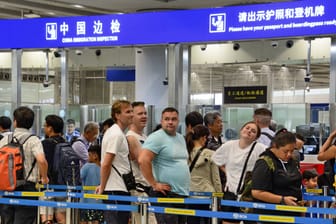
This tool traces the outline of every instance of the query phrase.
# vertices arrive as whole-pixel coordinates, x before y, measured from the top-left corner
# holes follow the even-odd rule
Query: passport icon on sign
[[[209,19],[209,32],[212,33],[225,32],[226,30],[226,13],[222,13],[218,14],[210,14]]]
[[[57,23],[46,23],[46,40],[57,40]]]

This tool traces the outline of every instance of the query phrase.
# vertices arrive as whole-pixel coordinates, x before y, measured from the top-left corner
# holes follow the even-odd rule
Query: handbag
[[[130,167],[130,172],[126,174],[122,174],[122,176],[120,173],[114,165],[112,163],[112,166],[118,174],[123,180],[126,187],[128,191],[133,190],[137,189],[136,188],[136,184],[137,186],[134,175],[133,174],[131,162],[129,158],[129,156],[128,156]]]

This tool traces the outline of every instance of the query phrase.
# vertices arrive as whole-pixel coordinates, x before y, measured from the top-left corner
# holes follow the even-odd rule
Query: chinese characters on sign
[[[69,23],[64,21],[60,24],[56,23],[46,23],[46,40],[58,40],[58,36],[61,36],[61,42],[64,43],[93,42],[103,42],[118,41],[118,37],[116,34],[120,33],[120,23],[118,19],[113,19],[107,24],[106,24],[109,29],[108,33],[105,35],[106,30],[104,30],[104,24],[101,20],[97,19],[92,22],[92,24],[88,24],[88,21],[76,21],[75,25],[71,26]],[[91,34],[88,30],[92,30]],[[72,30],[73,32],[69,34]]]
[[[291,8],[287,8],[275,9],[266,10],[243,12],[239,12],[239,22],[246,22],[265,21],[269,21],[273,19],[276,20],[294,19],[303,18],[316,17],[323,16],[325,12],[324,10],[324,6],[323,5],[320,5],[316,6]]]
[[[249,104],[258,103],[262,104],[267,103],[267,86],[236,86],[234,87],[224,87],[224,103],[227,104]]]
[[[6,30],[6,35],[0,36],[0,49],[29,48],[42,48],[116,46],[157,45],[171,43],[191,43],[209,42],[213,43],[217,42],[264,39],[279,39],[295,37],[329,37],[336,34],[336,16],[335,12],[336,0],[306,0],[304,1],[296,1],[249,5],[204,9],[182,10],[158,12],[119,14],[49,18],[41,18],[26,20],[18,19],[0,20],[0,30]]]
[[[336,20],[325,20],[323,19],[326,14],[325,5],[321,4],[317,2],[315,6],[302,6],[290,7],[266,8],[268,9],[259,8],[258,10],[252,9],[239,10],[234,16],[228,16],[229,21],[226,20],[227,13],[210,14],[209,23],[209,33],[223,33],[227,31],[231,33],[265,31],[269,31],[289,29],[308,28],[336,25]],[[309,21],[317,18],[321,20],[317,21]],[[305,22],[301,20],[305,18]]]

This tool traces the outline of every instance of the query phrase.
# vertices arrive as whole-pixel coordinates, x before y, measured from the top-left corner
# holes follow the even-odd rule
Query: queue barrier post
[[[66,222],[67,224],[70,223],[74,223],[74,221],[72,217],[72,209],[70,208],[66,208]],[[68,195],[66,201],[68,202],[72,202],[72,199],[69,193],[71,191],[70,189],[66,189],[67,195]]]
[[[139,208],[141,218],[140,223],[143,224],[148,224],[148,204],[146,203],[140,203],[139,207],[140,209]]]
[[[219,207],[220,201],[223,196],[223,193],[214,193],[212,194],[211,211],[216,212],[217,212]],[[218,224],[218,218],[216,217],[212,217],[211,220],[211,224]]]
[[[323,196],[328,196],[328,186],[322,186],[323,194]],[[323,208],[327,208],[328,206],[328,202],[327,201],[323,201]],[[325,214],[322,216],[326,219],[327,218],[327,214]],[[318,201],[317,204],[319,204]],[[320,216],[319,214],[318,218]]]

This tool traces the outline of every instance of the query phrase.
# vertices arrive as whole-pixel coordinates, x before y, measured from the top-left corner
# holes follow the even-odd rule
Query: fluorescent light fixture
[[[84,8],[84,6],[77,4],[73,4],[72,6],[76,8]]]
[[[28,18],[40,18],[41,16],[37,14],[30,10],[29,12],[23,14],[23,17]]]

